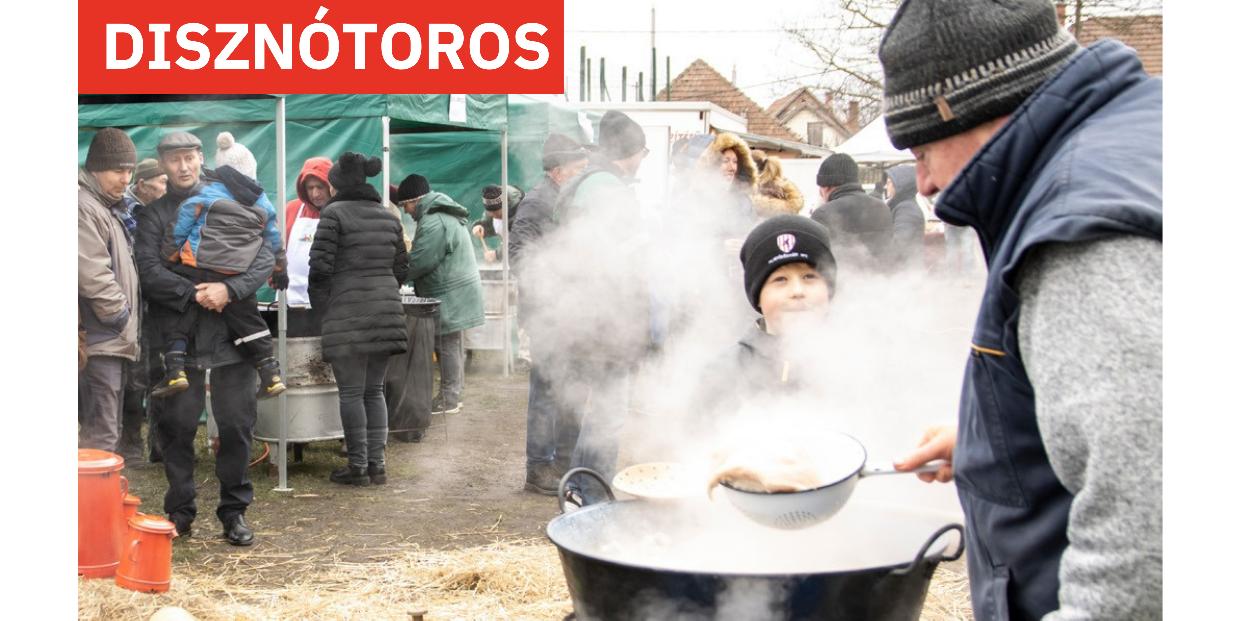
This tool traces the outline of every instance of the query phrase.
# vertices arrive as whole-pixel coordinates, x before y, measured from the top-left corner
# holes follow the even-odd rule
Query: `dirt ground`
[[[288,469],[289,492],[272,491],[278,484],[277,472],[265,462],[251,467],[256,497],[246,516],[257,537],[252,548],[238,548],[225,543],[213,511],[219,495],[205,429],[200,429],[197,468],[199,514],[191,538],[174,546],[174,564],[211,565],[244,550],[251,555],[281,555],[296,563],[318,557],[356,563],[379,558],[394,550],[394,543],[416,543],[425,549],[457,549],[501,541],[541,537],[545,524],[558,513],[555,498],[524,492],[526,373],[516,374],[506,378],[487,359],[472,366],[463,397],[465,406],[459,414],[436,416],[421,443],[390,442],[387,451],[388,484],[380,486],[350,487],[329,483],[327,474],[345,462],[336,440],[307,445],[301,463],[291,462]],[[125,467],[132,491],[142,498],[141,512],[160,514],[166,485],[161,464],[144,463]],[[263,444],[257,441],[253,450],[256,457],[263,452]]]
[[[377,571],[415,546],[421,551],[485,549],[490,543],[550,546],[542,530],[558,512],[555,498],[524,492],[526,373],[503,377],[493,359],[476,359],[467,376],[463,410],[458,414],[433,417],[433,423],[421,443],[390,442],[388,449],[388,485],[359,488],[329,483],[328,472],[345,462],[336,440],[308,445],[301,463],[291,463],[288,470],[289,492],[276,492],[277,474],[266,461],[251,468],[256,497],[246,516],[256,533],[256,544],[248,549],[231,546],[224,541],[214,510],[218,495],[206,430],[200,428],[197,469],[199,515],[191,537],[173,545],[173,582],[206,576],[251,589],[284,587],[311,579],[330,567],[374,565]],[[165,480],[161,464],[131,463],[124,469],[132,492],[142,497],[141,512],[161,514]],[[942,564],[941,569],[959,577],[964,571],[962,561]],[[113,596],[108,589],[98,590],[93,583],[79,597]],[[119,609],[139,614],[132,604],[121,604]],[[957,613],[927,618],[969,618]],[[262,454],[264,444],[256,442],[254,456]],[[81,613],[93,619],[100,615],[80,608]],[[565,611],[559,608],[553,617],[560,619]]]

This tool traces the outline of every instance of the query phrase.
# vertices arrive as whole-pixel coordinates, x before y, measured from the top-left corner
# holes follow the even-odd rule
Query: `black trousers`
[[[252,295],[248,298],[231,302],[225,306],[221,314],[230,336],[246,356],[256,362],[273,356],[273,341],[269,328],[258,310],[256,297]],[[178,340],[188,342],[202,312],[215,312],[203,308],[196,303],[191,303],[186,311],[179,313],[155,304],[149,306],[164,342],[169,345]],[[196,284],[221,281],[229,276],[208,270],[179,265],[173,269]]]
[[[215,460],[215,472],[220,488],[217,516],[224,524],[234,516],[244,513],[254,497],[253,486],[248,477],[248,467],[256,415],[256,393],[258,378],[254,367],[244,362],[211,369],[212,399],[212,412],[219,431],[219,452]],[[157,425],[165,472],[169,487],[164,500],[164,511],[175,524],[187,527],[196,517],[194,468],[195,464],[194,441],[205,404],[205,371],[190,368],[186,370],[190,388],[165,398]]]

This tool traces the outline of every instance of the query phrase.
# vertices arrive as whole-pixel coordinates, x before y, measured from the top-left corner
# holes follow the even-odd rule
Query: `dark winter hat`
[[[201,151],[202,143],[198,137],[188,132],[182,131],[176,131],[163,136],[157,146],[157,153],[161,155],[167,151],[180,149],[193,148]]]
[[[396,198],[398,203],[404,201],[418,198],[423,196],[430,192],[430,187],[427,179],[421,175],[415,174],[411,174],[402,181],[398,189]]]
[[[823,160],[817,173],[816,182],[819,187],[834,187],[846,184],[859,182],[859,167],[852,157],[844,153],[834,153]]]
[[[140,181],[150,179],[165,174],[156,159],[152,158],[148,158],[138,162],[134,170],[133,177],[133,183],[136,184]]]
[[[87,171],[96,172],[126,168],[134,168],[137,161],[136,150],[134,143],[124,131],[116,128],[107,127],[99,130],[92,139],[86,156],[85,167]]]
[[[599,127],[599,146],[605,156],[610,160],[621,160],[632,156],[643,150],[646,146],[646,137],[641,127],[627,115],[615,110],[609,110],[601,119]]]
[[[483,187],[482,194],[482,201],[487,211],[500,211],[502,207],[502,203],[501,186],[493,184]],[[524,193],[519,189],[509,184],[508,189],[508,199],[510,208],[512,208],[524,198]]]
[[[375,157],[369,157],[356,152],[344,152],[329,171],[328,175],[330,184],[338,190],[367,184],[366,179],[379,174],[382,170],[382,160]]]
[[[826,279],[831,290],[835,283],[836,262],[830,249],[828,229],[808,217],[793,215],[778,215],[763,221],[750,232],[741,249],[740,258],[743,265],[745,291],[752,306],[758,311],[760,293],[768,276],[779,267],[788,263],[803,262],[810,264]]]
[[[1080,47],[1059,23],[1054,5],[1046,0],[908,0],[900,6],[884,34],[878,54],[884,71],[884,117],[891,143],[898,149],[927,144],[965,131],[1012,112],[1047,79],[1055,74]]]
[[[562,134],[552,132],[544,143],[542,163],[545,171],[576,161],[587,159],[587,153],[581,144]]]

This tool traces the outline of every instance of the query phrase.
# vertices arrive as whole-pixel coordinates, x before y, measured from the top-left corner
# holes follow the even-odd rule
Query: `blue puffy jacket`
[[[275,221],[275,209],[258,184],[228,167],[222,167],[212,176],[205,175],[199,190],[181,202],[174,228],[169,258],[185,265],[227,274],[245,273],[258,253],[265,238],[280,266],[284,263],[282,238]]]

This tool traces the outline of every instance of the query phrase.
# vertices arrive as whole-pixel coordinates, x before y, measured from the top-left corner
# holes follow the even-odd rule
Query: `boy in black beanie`
[[[745,292],[752,307],[762,315],[737,343],[736,354],[724,356],[718,366],[704,375],[708,379],[695,400],[703,414],[717,419],[737,412],[739,404],[790,394],[801,390],[798,366],[790,358],[787,343],[824,319],[836,285],[836,262],[830,248],[827,229],[809,218],[795,215],[778,215],[763,221],[750,232],[743,244],[740,254]]]

